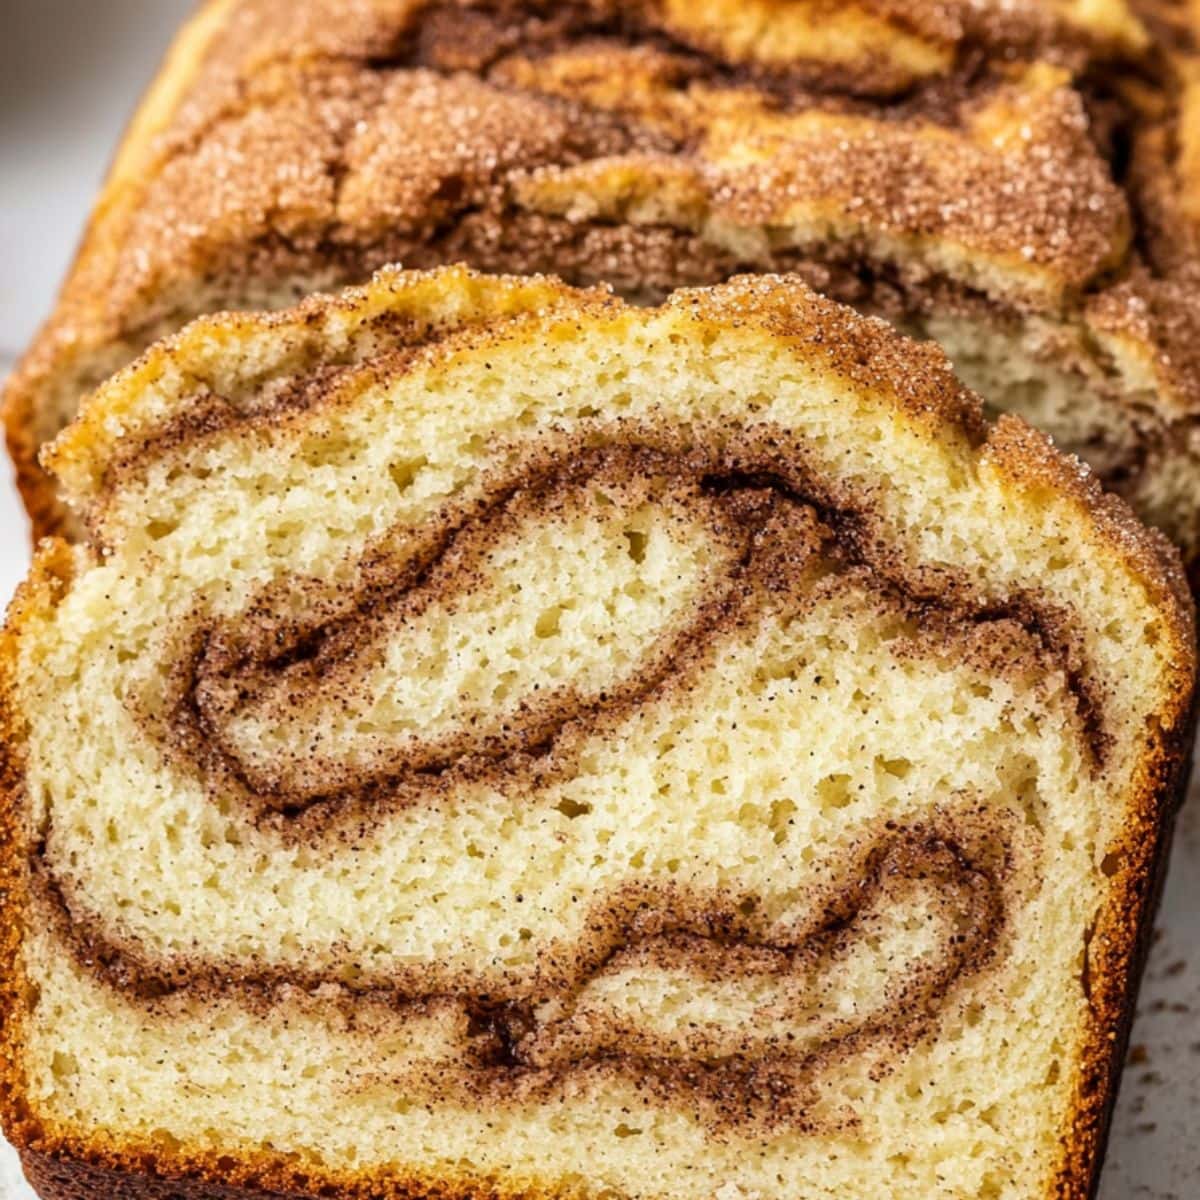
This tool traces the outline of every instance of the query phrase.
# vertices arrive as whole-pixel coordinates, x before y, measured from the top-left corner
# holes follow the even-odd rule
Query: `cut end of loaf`
[[[1094,1176],[1185,737],[1194,669],[1191,611],[1175,554],[1019,419],[988,425],[941,355],[777,276],[677,294],[659,309],[632,308],[602,293],[454,270],[381,274],[371,285],[272,316],[197,321],[107,383],[48,455],[90,531],[84,548],[45,548],[10,619],[4,647],[11,920],[20,933],[5,977],[9,1130],[52,1195],[154,1172],[241,1189],[379,1195],[863,1196],[886,1184],[893,1198],[1084,1196]]]

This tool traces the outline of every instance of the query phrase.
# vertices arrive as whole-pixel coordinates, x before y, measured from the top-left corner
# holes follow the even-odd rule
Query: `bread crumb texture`
[[[940,353],[778,277],[745,278],[644,309],[543,279],[503,279],[454,270],[381,273],[369,287],[271,316],[206,318],[152,350],[102,388],[48,454],[89,538],[44,544],[4,632],[6,966],[3,1027],[6,1132],[36,1161],[100,1166],[303,1193],[663,1197],[1084,1197],[1096,1168],[1152,882],[1181,758],[1194,669],[1191,612],[1176,553],[1016,417],[989,426]]]

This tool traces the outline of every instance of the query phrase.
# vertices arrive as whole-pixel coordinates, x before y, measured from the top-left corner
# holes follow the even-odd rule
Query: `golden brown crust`
[[[1119,882],[1116,899],[1103,909],[1087,943],[1084,971],[1094,1023],[1069,1130],[1063,1138],[1063,1169],[1056,1197],[1094,1196],[1134,1014],[1137,986],[1149,948],[1153,920],[1164,881],[1176,813],[1186,794],[1196,725],[1195,699],[1179,710],[1174,720],[1158,727],[1135,789],[1141,799],[1107,868]],[[1123,501],[1103,491],[1088,469],[1055,453],[1048,439],[1020,422],[1002,416],[987,445],[1012,467],[1015,487],[1048,484],[1072,494],[1138,572],[1146,571],[1161,602],[1172,595],[1180,605],[1187,606],[1188,585],[1182,566],[1164,538],[1140,526],[1132,529],[1133,515]],[[1187,624],[1177,628],[1176,636],[1187,638]]]
[[[4,1125],[19,1128],[30,1120],[19,1057],[20,1028],[18,1015],[26,1002],[26,982],[19,967],[19,952],[29,904],[29,839],[22,802],[26,723],[15,701],[16,681],[14,677],[17,632],[24,621],[57,602],[69,587],[75,572],[75,553],[64,541],[53,539],[40,543],[29,578],[18,588],[7,613],[11,619],[0,632],[0,850],[0,1090],[4,1097]]]
[[[468,1176],[344,1176],[295,1163],[265,1152],[242,1160],[222,1155],[179,1155],[169,1159],[155,1146],[107,1147],[70,1142],[53,1150],[25,1149],[20,1154],[27,1177],[43,1200],[105,1200],[115,1194],[130,1200],[312,1200],[333,1195],[346,1200],[592,1200],[584,1185],[576,1185],[571,1191],[549,1190],[533,1181],[523,1183]]]
[[[1177,556],[1160,537],[1145,530],[1121,501],[1104,494],[1089,473],[1055,453],[1047,440],[1013,417],[988,428],[982,423],[977,402],[956,383],[940,351],[907,343],[881,322],[865,321],[786,280],[753,276],[714,291],[677,294],[669,303],[704,327],[760,329],[863,393],[888,400],[902,420],[920,423],[936,436],[977,450],[980,460],[999,471],[1011,489],[1071,503],[1081,528],[1129,566],[1174,653],[1175,706],[1163,714],[1131,802],[1126,842],[1111,864],[1113,896],[1091,938],[1088,957],[1093,1023],[1084,1077],[1064,1143],[1056,1195],[1083,1198],[1093,1186],[1132,1006],[1138,965],[1186,759],[1190,681],[1195,670],[1192,614]],[[88,405],[77,424],[57,443],[54,456],[83,505],[103,503],[108,472],[131,437],[152,457],[156,441],[195,399],[191,386],[222,336],[273,335],[278,344],[306,338],[319,347],[386,314],[428,305],[440,284],[452,279],[466,301],[455,306],[455,319],[426,321],[416,333],[401,325],[396,336],[433,358],[454,354],[456,332],[478,346],[502,342],[520,330],[523,308],[572,310],[611,320],[620,309],[601,295],[576,293],[550,281],[480,278],[456,270],[413,277],[386,272],[370,287],[335,298],[313,298],[291,312],[263,318],[223,318],[199,323],[147,354]],[[0,727],[5,732],[6,772],[0,815],[0,888],[4,904],[0,996],[6,1129],[21,1149],[33,1180],[51,1197],[94,1197],[115,1189],[231,1200],[258,1200],[267,1195],[335,1194],[366,1197],[539,1195],[537,1186],[468,1179],[335,1178],[264,1155],[207,1157],[169,1146],[128,1146],[99,1137],[84,1141],[41,1126],[24,1102],[15,1053],[23,1000],[14,966],[29,889],[25,837],[21,829],[21,720],[13,705],[11,680],[0,674]],[[33,578],[17,597],[0,650],[0,671],[12,671],[13,641],[36,613],[52,607],[72,576],[77,554],[61,543],[48,543],[39,553]],[[150,416],[138,405],[142,387],[169,366],[186,369],[178,397]],[[319,388],[300,404],[335,403],[336,391]]]
[[[78,394],[188,317],[213,308],[279,305],[313,288],[356,280],[389,260],[420,267],[462,259],[490,271],[552,271],[578,283],[609,281],[627,293],[659,297],[675,286],[714,282],[745,269],[802,269],[814,282],[869,305],[881,277],[916,307],[935,288],[1068,320],[1086,333],[1083,299],[1098,294],[1097,330],[1120,333],[1154,377],[1148,395],[1167,425],[1200,406],[1200,353],[1166,292],[1160,304],[1106,288],[1146,251],[1154,283],[1179,278],[1181,248],[1196,242],[1186,183],[1196,171],[1188,58],[1161,15],[1114,0],[1103,4],[869,0],[683,4],[673,0],[579,0],[569,5],[431,0],[283,5],[276,0],[212,0],[184,31],[123,144],[55,313],[8,385],[4,411],[19,483],[38,532],[75,529],[35,461]],[[1100,144],[1106,125],[1137,134],[1126,194],[1116,185]]]

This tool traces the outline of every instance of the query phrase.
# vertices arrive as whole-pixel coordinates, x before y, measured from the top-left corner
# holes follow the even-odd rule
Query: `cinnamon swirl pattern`
[[[1156,540],[1015,420],[989,428],[939,357],[782,279],[743,281],[643,311],[546,281],[490,279],[455,271],[383,274],[370,287],[273,317],[221,318],[158,348],[102,391],[50,456],[90,529],[86,547],[47,546],[8,623],[5,718],[14,737],[8,877],[20,934],[7,977],[8,1129],[51,1194],[155,1171],[266,1192],[601,1190],[632,1196],[865,1194],[886,1176],[895,1196],[1044,1194],[1085,1187],[1098,1159],[1099,1132],[1192,682],[1191,625],[1179,568]]]

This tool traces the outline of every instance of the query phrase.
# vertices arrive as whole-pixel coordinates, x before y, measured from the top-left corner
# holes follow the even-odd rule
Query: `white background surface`
[[[48,309],[116,139],[173,29],[192,5],[185,0],[0,0],[0,297],[0,375],[21,350]],[[1182,814],[1168,886],[1133,1037],[1134,1062],[1126,1069],[1100,1200],[1198,1200],[1200,1196],[1200,954],[1200,797],[1194,797]],[[4,459],[0,468],[0,600],[9,596],[27,561],[27,532]],[[0,1140],[0,1199],[29,1200],[33,1195],[21,1181],[15,1154]]]

